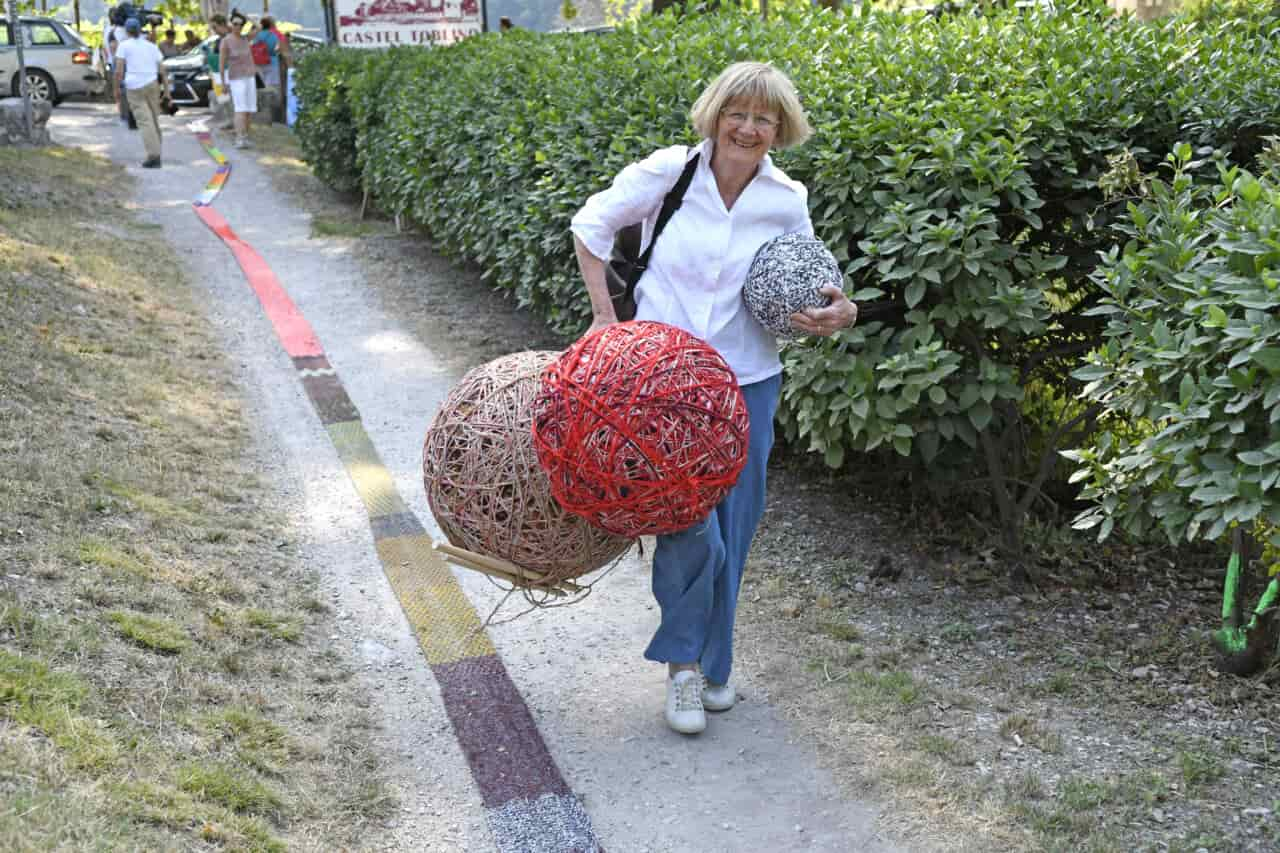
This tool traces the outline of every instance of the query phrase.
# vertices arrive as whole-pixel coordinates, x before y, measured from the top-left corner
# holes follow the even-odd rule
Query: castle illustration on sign
[[[479,0],[373,0],[358,4],[351,15],[343,14],[339,15],[339,22],[343,27],[371,23],[415,24],[425,22],[461,21],[478,18],[480,14]]]

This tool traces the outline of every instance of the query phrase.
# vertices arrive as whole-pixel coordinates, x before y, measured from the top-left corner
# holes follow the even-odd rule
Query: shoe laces
[[[674,687],[676,711],[694,711],[702,708],[701,694],[703,687],[703,678],[699,673],[693,676],[674,683]]]

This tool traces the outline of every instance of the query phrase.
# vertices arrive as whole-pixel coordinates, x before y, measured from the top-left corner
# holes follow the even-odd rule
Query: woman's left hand
[[[819,292],[831,298],[831,303],[825,308],[810,308],[792,315],[790,319],[793,327],[802,334],[828,337],[843,329],[852,326],[856,321],[858,313],[856,305],[849,299],[842,289],[833,285],[825,285]]]

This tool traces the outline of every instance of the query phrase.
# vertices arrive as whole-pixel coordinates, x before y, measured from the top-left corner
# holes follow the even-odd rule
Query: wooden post
[[[17,0],[9,0],[9,19],[11,36],[16,48],[16,55],[18,67],[19,95],[22,99],[26,133],[28,142],[33,141],[33,118],[28,79],[27,78],[23,45],[24,40],[18,16]]]

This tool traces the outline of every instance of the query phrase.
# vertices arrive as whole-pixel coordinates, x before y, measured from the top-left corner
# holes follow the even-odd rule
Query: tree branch
[[[1086,420],[1091,427],[1103,407],[1101,403],[1095,403],[1068,421],[1060,422],[1046,443],[1036,474],[1026,492],[1019,498],[1018,509],[1019,513],[1024,514],[1029,511],[1032,502],[1038,494],[1056,462],[1056,453],[1059,441],[1064,433]]]

